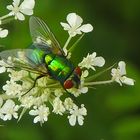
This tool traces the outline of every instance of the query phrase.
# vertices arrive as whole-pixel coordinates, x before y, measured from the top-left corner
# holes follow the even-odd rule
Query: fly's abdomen
[[[50,74],[53,78],[58,80],[62,83],[69,77],[72,72],[74,68],[71,62],[65,58],[51,53],[49,55],[48,53],[45,57],[45,62],[47,66],[47,68]]]

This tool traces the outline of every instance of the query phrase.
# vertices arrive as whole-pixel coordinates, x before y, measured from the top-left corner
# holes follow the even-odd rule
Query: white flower
[[[35,1],[33,0],[24,0],[20,5],[20,0],[13,0],[13,1],[12,5],[8,5],[7,8],[8,10],[12,10],[11,11],[9,14],[10,15],[14,15],[15,17],[15,19],[22,20],[24,20],[25,19],[24,14],[27,15],[32,15],[33,13],[33,9],[35,5]]]
[[[81,108],[77,108],[79,107],[75,105],[72,110],[71,108],[70,110],[70,114],[72,115],[68,116],[68,117],[70,125],[73,126],[76,124],[76,120],[77,120],[79,125],[83,125],[84,121],[83,123],[84,119],[84,117],[82,117],[87,115],[87,111],[83,104],[82,103]]]
[[[64,102],[64,107],[65,105],[66,110],[69,110],[73,108],[74,104],[72,99],[70,98],[66,98]]]
[[[20,99],[21,105],[22,107],[29,108],[34,104],[35,100],[36,99],[32,96],[25,96]]]
[[[63,93],[62,89],[57,89],[54,91],[55,95],[55,96],[59,97],[63,95]]]
[[[86,55],[88,56],[86,58],[85,56],[80,64],[79,62],[79,66],[82,68],[86,68],[89,69],[92,68],[90,69],[95,70],[95,66],[102,67],[105,63],[105,59],[104,58],[100,56],[101,57],[96,57],[96,52],[95,52],[91,54]]]
[[[88,91],[88,87],[84,87],[83,85],[79,85],[79,88],[72,88],[68,90],[68,91],[76,97],[77,97],[82,93],[87,93]]]
[[[116,81],[117,82],[122,86],[122,82],[123,83],[127,85],[134,85],[134,80],[125,76],[126,74],[126,65],[124,61],[120,61],[118,64],[118,68],[116,70],[114,67],[111,71],[112,79]]]
[[[63,115],[64,111],[65,113],[65,108],[62,102],[59,97],[56,97],[53,102],[53,112],[57,114]]]
[[[9,99],[5,102],[5,103],[0,110],[1,114],[2,112],[4,116],[2,118],[4,121],[9,120],[13,119],[12,118],[12,115],[16,120],[18,117],[18,116],[17,112],[19,108],[19,106],[17,105],[15,105],[14,101]]]
[[[21,93],[22,87],[22,86],[13,81],[6,81],[6,85],[3,86],[3,90],[7,92],[5,93],[8,95],[13,95],[14,96]]]
[[[9,77],[10,77],[12,81],[18,81],[22,79],[24,77],[28,76],[28,72],[24,70],[17,71],[10,69],[8,69],[8,72],[10,72]]]
[[[69,23],[65,23],[61,22],[60,24],[64,27],[64,30],[67,30],[70,36],[73,37],[77,34],[82,34],[82,32],[87,33],[92,31],[93,30],[93,26],[91,24],[87,24],[81,25],[83,21],[83,20],[80,16],[75,13],[71,13],[67,15],[67,22]]]
[[[5,38],[8,34],[8,30],[6,29],[4,29],[0,28],[0,38]]]
[[[43,123],[48,120],[48,115],[50,114],[49,109],[49,108],[44,105],[39,106],[38,109],[35,105],[34,107],[34,110],[30,110],[29,114],[37,117],[34,118],[34,123],[41,122],[39,123]]]

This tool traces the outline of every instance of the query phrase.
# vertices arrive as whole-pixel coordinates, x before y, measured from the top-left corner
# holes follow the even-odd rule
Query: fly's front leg
[[[34,83],[30,89],[22,95],[22,96],[26,94],[32,90],[35,86],[37,82],[37,80],[45,76],[46,75],[40,75],[35,79]]]

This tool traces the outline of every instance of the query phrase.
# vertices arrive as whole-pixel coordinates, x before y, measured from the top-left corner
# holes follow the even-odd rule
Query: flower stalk
[[[114,82],[115,81],[111,79],[111,80],[102,81],[90,82],[85,82],[84,85],[87,86],[100,85],[105,84],[109,84]]]
[[[1,21],[12,16],[13,15],[8,14],[6,15],[5,15],[1,17],[0,16],[0,21]]]
[[[66,56],[67,54],[67,48],[72,38],[73,37],[69,36],[63,48],[63,50],[65,54]]]

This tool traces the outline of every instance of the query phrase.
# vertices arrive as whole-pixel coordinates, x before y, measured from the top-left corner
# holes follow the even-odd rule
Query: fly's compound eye
[[[64,83],[64,87],[65,89],[69,89],[73,87],[74,85],[73,81],[71,80],[66,80]]]
[[[77,75],[81,76],[82,72],[80,68],[81,67],[76,67],[74,71]]]

